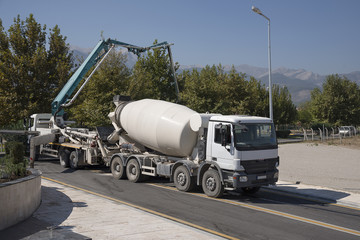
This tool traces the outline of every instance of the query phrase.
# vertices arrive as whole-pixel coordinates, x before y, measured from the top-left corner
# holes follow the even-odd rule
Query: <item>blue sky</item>
[[[183,65],[200,64],[198,65],[228,64],[233,65],[247,64],[260,67],[267,67],[267,20],[251,11],[251,6],[255,5],[266,15],[271,19],[271,31],[272,65],[273,69],[280,67],[296,69],[300,68],[322,74],[347,73],[354,71],[360,71],[360,0],[195,0],[120,0],[116,1],[66,0],[57,1],[53,0],[0,0],[0,17],[6,30],[13,22],[14,17],[20,14],[21,19],[25,19],[31,12],[39,23],[46,24],[49,29],[57,24],[70,45],[86,48],[93,48],[100,39],[102,30],[105,38],[112,38],[125,42],[141,46],[151,45],[155,39],[171,42],[175,44],[172,48],[174,60]]]

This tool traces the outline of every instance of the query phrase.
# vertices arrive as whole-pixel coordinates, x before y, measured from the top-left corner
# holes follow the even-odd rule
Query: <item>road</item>
[[[257,194],[251,195],[228,193],[221,199],[212,199],[207,197],[199,191],[188,193],[179,192],[167,179],[157,178],[152,178],[145,182],[139,183],[132,183],[126,180],[114,180],[106,168],[98,167],[91,167],[79,170],[65,169],[60,166],[57,160],[39,160],[34,168],[40,169],[44,177],[116,199],[148,209],[184,221],[192,223],[204,228],[239,239],[360,239],[360,210],[317,202],[301,198],[286,196],[279,193],[260,190]]]

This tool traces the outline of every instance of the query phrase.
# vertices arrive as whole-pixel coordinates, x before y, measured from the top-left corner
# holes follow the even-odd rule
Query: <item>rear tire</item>
[[[127,164],[126,169],[126,174],[129,181],[134,182],[138,182],[142,180],[142,176],[140,166],[138,162],[135,158],[131,158]]]
[[[69,158],[70,167],[73,169],[78,169],[79,167],[79,157],[77,151],[72,151]]]
[[[121,158],[117,156],[118,157],[114,157],[111,163],[111,165],[110,167],[113,178],[118,179],[116,180],[123,179],[126,177],[126,172],[124,167],[123,162]]]
[[[193,189],[195,185],[194,179],[190,176],[190,174],[188,170],[185,166],[181,166],[177,167],[174,173],[174,177],[173,175],[175,185],[178,190],[187,192],[193,190]]]
[[[60,165],[65,168],[68,168],[70,165],[70,159],[69,161],[70,157],[70,151],[68,149],[64,149],[62,147],[59,151],[59,157]]]
[[[224,192],[224,186],[221,181],[218,171],[217,171],[213,169],[208,169],[204,174],[202,180],[202,187],[204,192],[207,196],[217,198],[222,196]]]

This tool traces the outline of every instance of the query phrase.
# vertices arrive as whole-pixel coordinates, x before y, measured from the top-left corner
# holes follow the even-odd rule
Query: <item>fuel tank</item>
[[[130,138],[147,147],[167,155],[182,157],[190,156],[197,141],[197,134],[202,124],[201,116],[196,112],[182,105],[159,100],[144,99],[119,105],[115,111],[115,117],[117,125],[124,129]]]

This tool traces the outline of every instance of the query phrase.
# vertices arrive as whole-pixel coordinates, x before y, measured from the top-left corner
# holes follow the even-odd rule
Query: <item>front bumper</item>
[[[228,187],[236,189],[240,189],[244,187],[254,187],[261,186],[274,185],[278,180],[279,172],[276,168],[276,170],[258,174],[247,174],[244,172],[236,172],[232,174],[228,174],[226,178],[224,178],[225,185]]]

